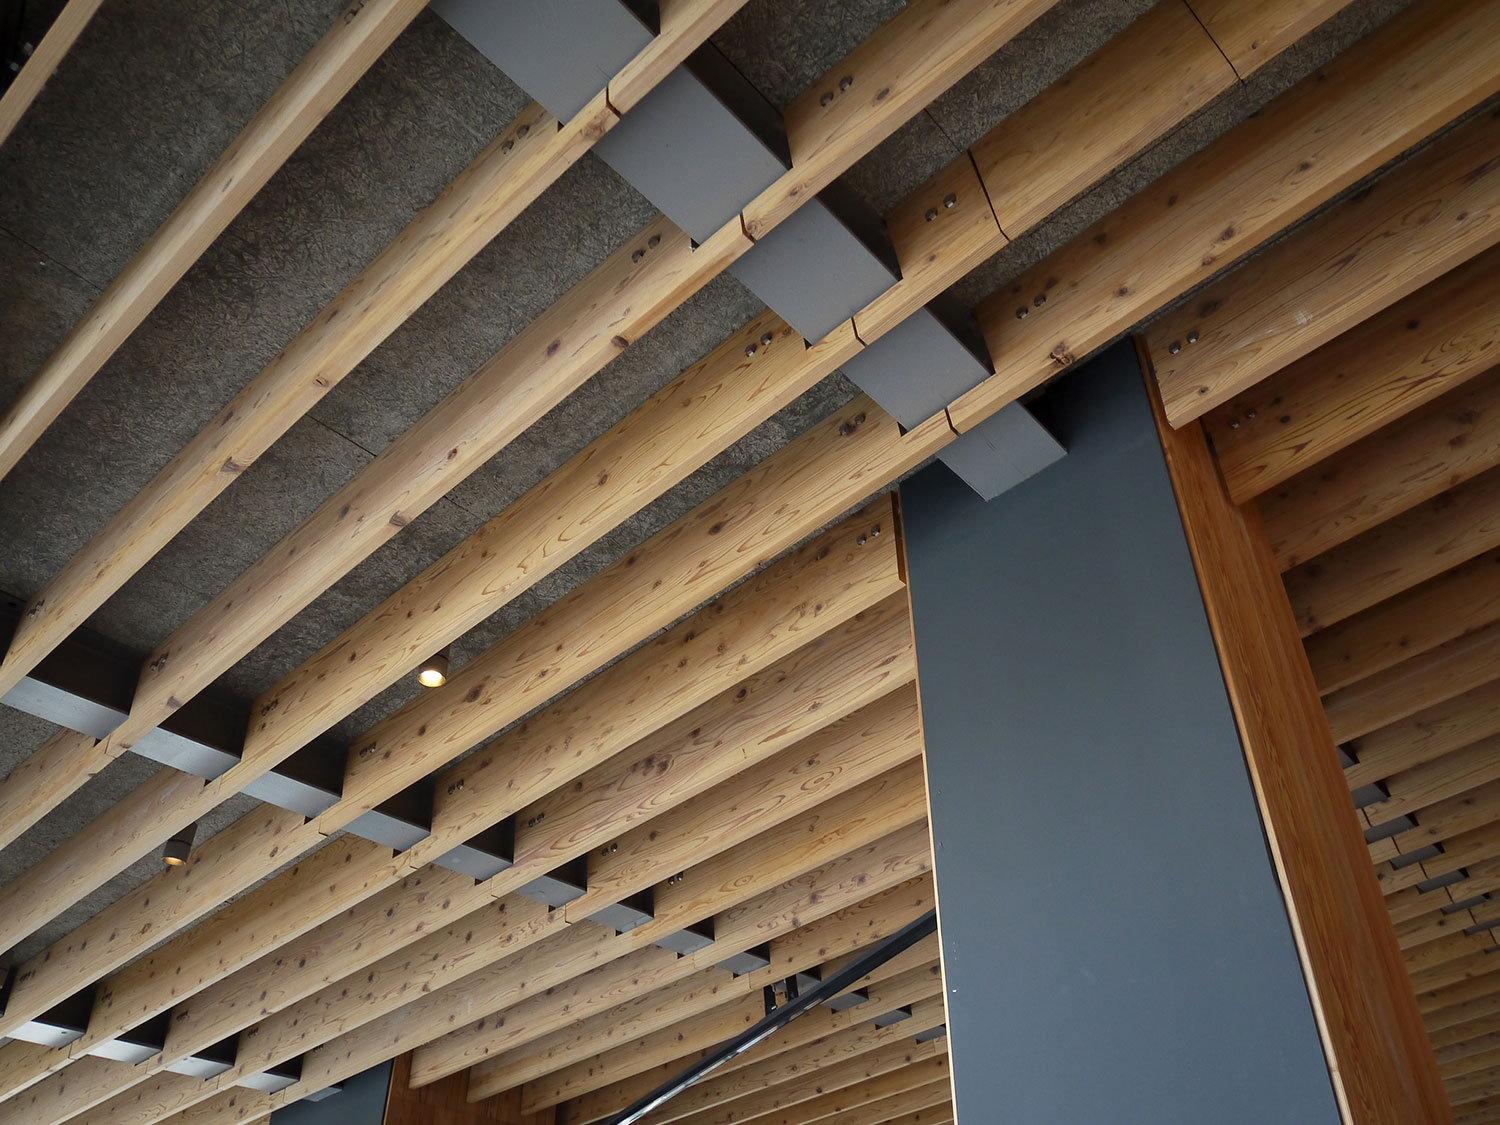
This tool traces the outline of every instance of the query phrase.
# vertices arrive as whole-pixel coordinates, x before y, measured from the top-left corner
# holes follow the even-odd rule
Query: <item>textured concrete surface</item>
[[[0,488],[0,589],[26,597],[78,549],[511,119],[527,98],[436,17],[420,15],[98,375]],[[323,32],[341,7],[340,0],[239,5],[222,0],[135,0],[105,5],[0,154],[0,340],[0,399],[10,398]],[[93,627],[142,652],[165,637],[650,217],[652,208],[598,160],[587,156],[325,399],[97,614]],[[316,650],[757,312],[759,304],[730,277],[714,282],[253,652],[224,677],[225,689],[251,696]],[[877,209],[896,201],[1150,6],[1149,0],[1065,0],[860,163],[847,179]],[[1342,17],[966,278],[956,291],[967,302],[979,299],[1405,4],[1405,0],[1358,0]],[[751,0],[714,41],[775,104],[784,105],[900,8],[898,0]],[[836,375],[458,642],[455,657],[466,660],[846,400],[851,387]],[[0,857],[0,881],[9,881],[155,768],[128,758],[106,772]],[[31,954],[157,868],[145,860],[15,951]],[[0,708],[0,772],[46,738],[45,725]],[[375,699],[339,728],[352,734],[400,704],[417,689],[403,682]],[[244,805],[216,812],[212,829]]]

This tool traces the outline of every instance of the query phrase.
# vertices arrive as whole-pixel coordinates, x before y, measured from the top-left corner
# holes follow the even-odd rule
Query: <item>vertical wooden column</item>
[[[1227,495],[1203,430],[1196,421],[1177,430],[1167,424],[1153,383],[1149,396],[1277,873],[1281,883],[1343,1115],[1351,1125],[1436,1125],[1453,1120],[1436,1064],[1383,902],[1290,606],[1256,512],[1236,507]]]
[[[412,1056],[408,1053],[395,1059],[387,1100],[384,1125],[494,1125],[555,1125],[555,1106],[530,1114],[523,1114],[520,1107],[520,1088],[474,1103],[467,1102],[468,1072],[464,1071],[416,1089],[410,1087]]]

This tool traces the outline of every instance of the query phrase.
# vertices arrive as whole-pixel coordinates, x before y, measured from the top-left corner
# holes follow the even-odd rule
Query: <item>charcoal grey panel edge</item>
[[[1066,376],[1030,407],[1069,450],[1067,457],[992,502],[982,502],[942,464],[921,471],[901,488],[921,694],[958,1121],[1064,1125],[1215,1121],[1216,1125],[1333,1125],[1340,1119],[1285,909],[1273,872],[1194,573],[1134,354],[1126,344]]]
[[[732,274],[809,342],[816,342],[890,288],[901,276],[881,220],[841,185],[836,184],[806,202],[728,267]]]
[[[700,243],[708,239],[785,172],[789,162],[780,114],[710,45],[700,49],[655,88],[595,145],[594,152],[690,236]]]
[[[652,41],[654,29],[641,19],[651,10],[612,0],[433,0],[432,9],[559,121],[568,121],[608,84],[611,78]]]

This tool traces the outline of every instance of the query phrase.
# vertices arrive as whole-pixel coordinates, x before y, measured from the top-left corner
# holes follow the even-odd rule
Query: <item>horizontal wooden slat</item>
[[[980,317],[997,373],[949,406],[949,414],[960,431],[967,431],[991,413],[1114,337],[1274,233],[1500,88],[1500,11],[1484,0],[1426,0],[1415,5],[1026,272],[980,308]]]
[[[1241,503],[1278,485],[1495,365],[1500,337],[1500,282],[1497,278],[1500,251],[1492,250],[1478,256],[1242,393],[1204,416],[1204,424],[1213,439],[1220,468],[1232,496]]]
[[[759,240],[807,199],[829,185],[834,179],[1030,23],[1051,8],[1058,0],[914,0],[790,103],[784,113],[792,170],[746,205],[742,221],[749,236]]]
[[[789,962],[774,961],[770,970],[744,978],[752,989],[793,972],[823,960],[819,953],[797,939],[793,921],[799,909],[808,912],[804,924],[849,909],[851,918],[863,917],[860,900],[868,898],[877,914],[889,904],[896,912],[890,928],[855,929],[860,940],[879,940],[880,933],[890,933],[930,907],[930,883],[919,884],[915,893],[907,885],[917,872],[898,859],[891,867],[882,863],[873,879],[863,856],[845,864],[830,865],[826,885],[815,879],[800,895],[771,891],[746,909],[764,919],[768,939],[784,932],[791,952]],[[400,1051],[443,1034],[454,1020],[446,998],[435,1003],[420,1002],[312,1053],[305,1061],[301,1081],[276,1097],[281,1104],[294,1101],[364,1069]],[[729,954],[729,948],[716,943],[710,950],[681,959],[683,977]],[[885,899],[875,899],[886,888],[891,892]],[[834,928],[843,933],[846,923]],[[765,909],[775,905],[775,914]]]
[[[1357,788],[1452,752],[1500,731],[1500,681],[1495,681],[1423,710],[1357,740],[1351,745],[1358,761],[1345,769],[1345,776],[1351,788]]]
[[[1224,90],[1235,84],[1235,72],[1184,0],[1165,0],[1144,14],[1069,73],[1068,81],[1049,87],[974,145],[971,151],[1002,230],[1013,237],[1036,224]],[[1056,159],[1059,148],[1067,151],[1068,160]]]
[[[1500,545],[1500,471],[1491,471],[1463,484],[1285,573],[1285,586],[1304,637],[1396,595]]]
[[[1489,625],[1417,655],[1393,667],[1324,697],[1324,704],[1335,742],[1345,742],[1500,677],[1500,625]]]
[[[591,1122],[632,1103],[706,1056],[715,1046],[764,1017],[762,998],[751,997],[704,1013],[713,1019],[681,1020],[667,1028],[555,1070],[525,1085],[522,1106],[531,1111],[569,1101],[565,1117],[576,1125]],[[870,1017],[933,995],[941,996],[942,977],[940,964],[935,960],[902,972],[864,978],[871,998],[864,1004],[838,1012],[823,1006],[798,1019],[767,1040],[721,1066],[716,1074],[732,1073],[763,1058],[794,1052],[826,1035],[868,1021]],[[719,1034],[730,1026],[726,1016],[734,1014],[737,1025],[729,1034]],[[589,1036],[586,1024],[575,1032],[580,1039]],[[918,945],[935,952],[935,943],[923,942]]]
[[[370,0],[350,5],[147,242],[0,417],[0,479],[5,476],[40,435],[358,79],[423,8],[427,0]],[[97,8],[100,0],[70,0],[0,103],[0,144]]]
[[[604,1010],[614,1003],[599,995],[587,981],[577,980],[570,992],[526,1000],[502,1017],[475,1021],[418,1050],[413,1065],[413,1083],[419,1085],[452,1074],[484,1059],[533,1041],[572,1022],[588,1012]],[[926,821],[906,826],[885,839],[863,844],[843,857],[777,887],[765,888],[758,884],[759,868],[746,871],[736,894],[750,887],[801,902],[804,885],[826,879],[852,878],[859,884],[891,886],[926,870],[930,864],[930,844],[925,843]],[[661,974],[659,985],[682,979],[700,965],[714,962],[761,943],[787,924],[779,911],[766,909],[766,903],[751,898],[714,915],[715,945],[684,958]],[[639,948],[708,914],[701,909],[690,909],[674,917],[658,909],[655,920],[622,936],[624,946]],[[689,871],[685,885],[692,891],[698,890]],[[824,843],[819,850],[834,847]]]
[[[1413,815],[1421,822],[1422,810],[1435,803],[1500,779],[1500,738],[1493,736],[1396,775],[1387,780],[1390,798],[1365,810],[1372,824],[1382,824],[1403,815]]]
[[[15,767],[0,786],[0,848],[6,847],[41,820],[57,804],[56,791],[74,792],[99,772],[107,760],[97,749],[97,739],[63,728]]]
[[[1376,674],[1407,659],[1500,619],[1500,552],[1490,550],[1431,579],[1306,638],[1305,648],[1321,692],[1326,694]]]
[[[1500,372],[1491,372],[1356,444],[1292,480],[1261,500],[1261,508],[1279,565],[1285,570],[1500,464]]]
[[[1341,0],[1303,0],[1295,4],[1270,4],[1240,0],[1188,0],[1190,7],[1240,76],[1245,77],[1347,5]]]
[[[1500,241],[1500,112],[1484,114],[1423,149],[1421,155],[1382,175],[1373,185],[1338,205],[1151,325],[1146,334],[1169,419],[1177,427],[1195,419],[1363,320]]]

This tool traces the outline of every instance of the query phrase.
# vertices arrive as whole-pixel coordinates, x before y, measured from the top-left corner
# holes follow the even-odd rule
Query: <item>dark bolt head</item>
[[[852,76],[848,76],[846,75],[839,80],[839,89],[842,91],[846,91],[852,87]]]
[[[1169,353],[1173,355],[1180,353],[1182,347],[1181,343],[1177,341],[1173,341],[1168,348]]]
[[[649,249],[654,249],[659,245],[661,240],[659,235],[652,235],[648,240],[647,245]]]
[[[1033,303],[1036,307],[1040,307],[1045,304],[1047,299],[1045,294],[1038,294],[1034,299]]]
[[[1023,306],[1016,308],[1016,319],[1025,319],[1029,314],[1029,310]]]
[[[637,249],[632,254],[631,259],[633,263],[639,263],[643,258],[645,253],[642,249]]]
[[[506,139],[501,146],[502,153],[508,153],[514,149],[514,141],[510,139]]]
[[[834,95],[830,92],[826,92],[820,96],[820,105],[825,107],[832,103]]]
[[[930,208],[926,210],[924,217],[926,222],[932,222],[937,218],[938,213],[936,208]]]
[[[771,333],[767,332],[762,334],[759,341],[762,346],[768,346],[773,341],[773,337]]]
[[[745,346],[744,353],[746,357],[752,357],[756,355],[757,349],[755,343]]]
[[[1200,338],[1199,333],[1195,330],[1188,332],[1186,340],[1189,345],[1197,343]]]
[[[858,545],[862,546],[866,544],[868,538],[864,535],[858,536],[856,541]]]
[[[944,197],[943,204],[946,209],[951,209],[956,206],[956,195],[951,193]]]
[[[1229,420],[1228,427],[1232,430],[1237,430],[1240,426],[1240,422],[1236,419]]]
[[[1253,408],[1247,410],[1246,415],[1247,419],[1251,420],[1255,419],[1257,415],[1257,411]]]

